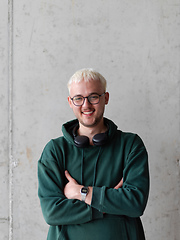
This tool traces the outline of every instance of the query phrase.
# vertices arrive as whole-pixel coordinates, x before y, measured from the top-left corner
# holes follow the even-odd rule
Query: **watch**
[[[82,187],[80,191],[81,193],[81,197],[82,201],[85,201],[87,195],[89,191],[88,187]]]

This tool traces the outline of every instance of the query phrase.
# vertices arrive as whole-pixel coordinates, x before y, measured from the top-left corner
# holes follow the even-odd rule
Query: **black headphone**
[[[89,139],[88,137],[83,135],[79,136],[77,135],[77,131],[79,127],[79,124],[77,124],[73,129],[73,131],[74,143],[76,147],[83,147],[81,148],[88,147],[89,145]],[[107,124],[107,128],[108,128],[106,132],[105,133],[101,133],[94,135],[92,140],[94,145],[98,146],[102,146],[103,145],[107,142],[108,138],[108,132],[109,128]]]

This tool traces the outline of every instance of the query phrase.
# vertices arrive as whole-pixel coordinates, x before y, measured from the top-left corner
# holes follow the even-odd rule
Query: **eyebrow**
[[[93,93],[90,93],[87,97],[93,94],[97,94],[100,95],[100,94],[96,92],[91,92]],[[75,95],[72,97],[80,96],[85,97],[83,95],[79,94]]]

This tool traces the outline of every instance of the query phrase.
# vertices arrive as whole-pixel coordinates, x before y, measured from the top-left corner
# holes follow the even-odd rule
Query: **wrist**
[[[86,197],[85,202],[86,204],[91,205],[92,197],[93,187],[88,187],[88,193]]]
[[[82,186],[80,190],[80,194],[81,196],[79,200],[84,201],[86,204],[91,205],[92,197],[92,195],[93,187],[86,187]]]
[[[88,194],[89,190],[89,188],[84,186],[80,189],[81,197],[81,201],[84,201],[85,203],[85,200]]]

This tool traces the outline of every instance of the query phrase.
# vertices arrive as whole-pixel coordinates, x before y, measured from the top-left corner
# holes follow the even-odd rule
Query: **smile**
[[[95,110],[91,111],[89,111],[81,112],[86,115],[91,115],[94,111]]]

